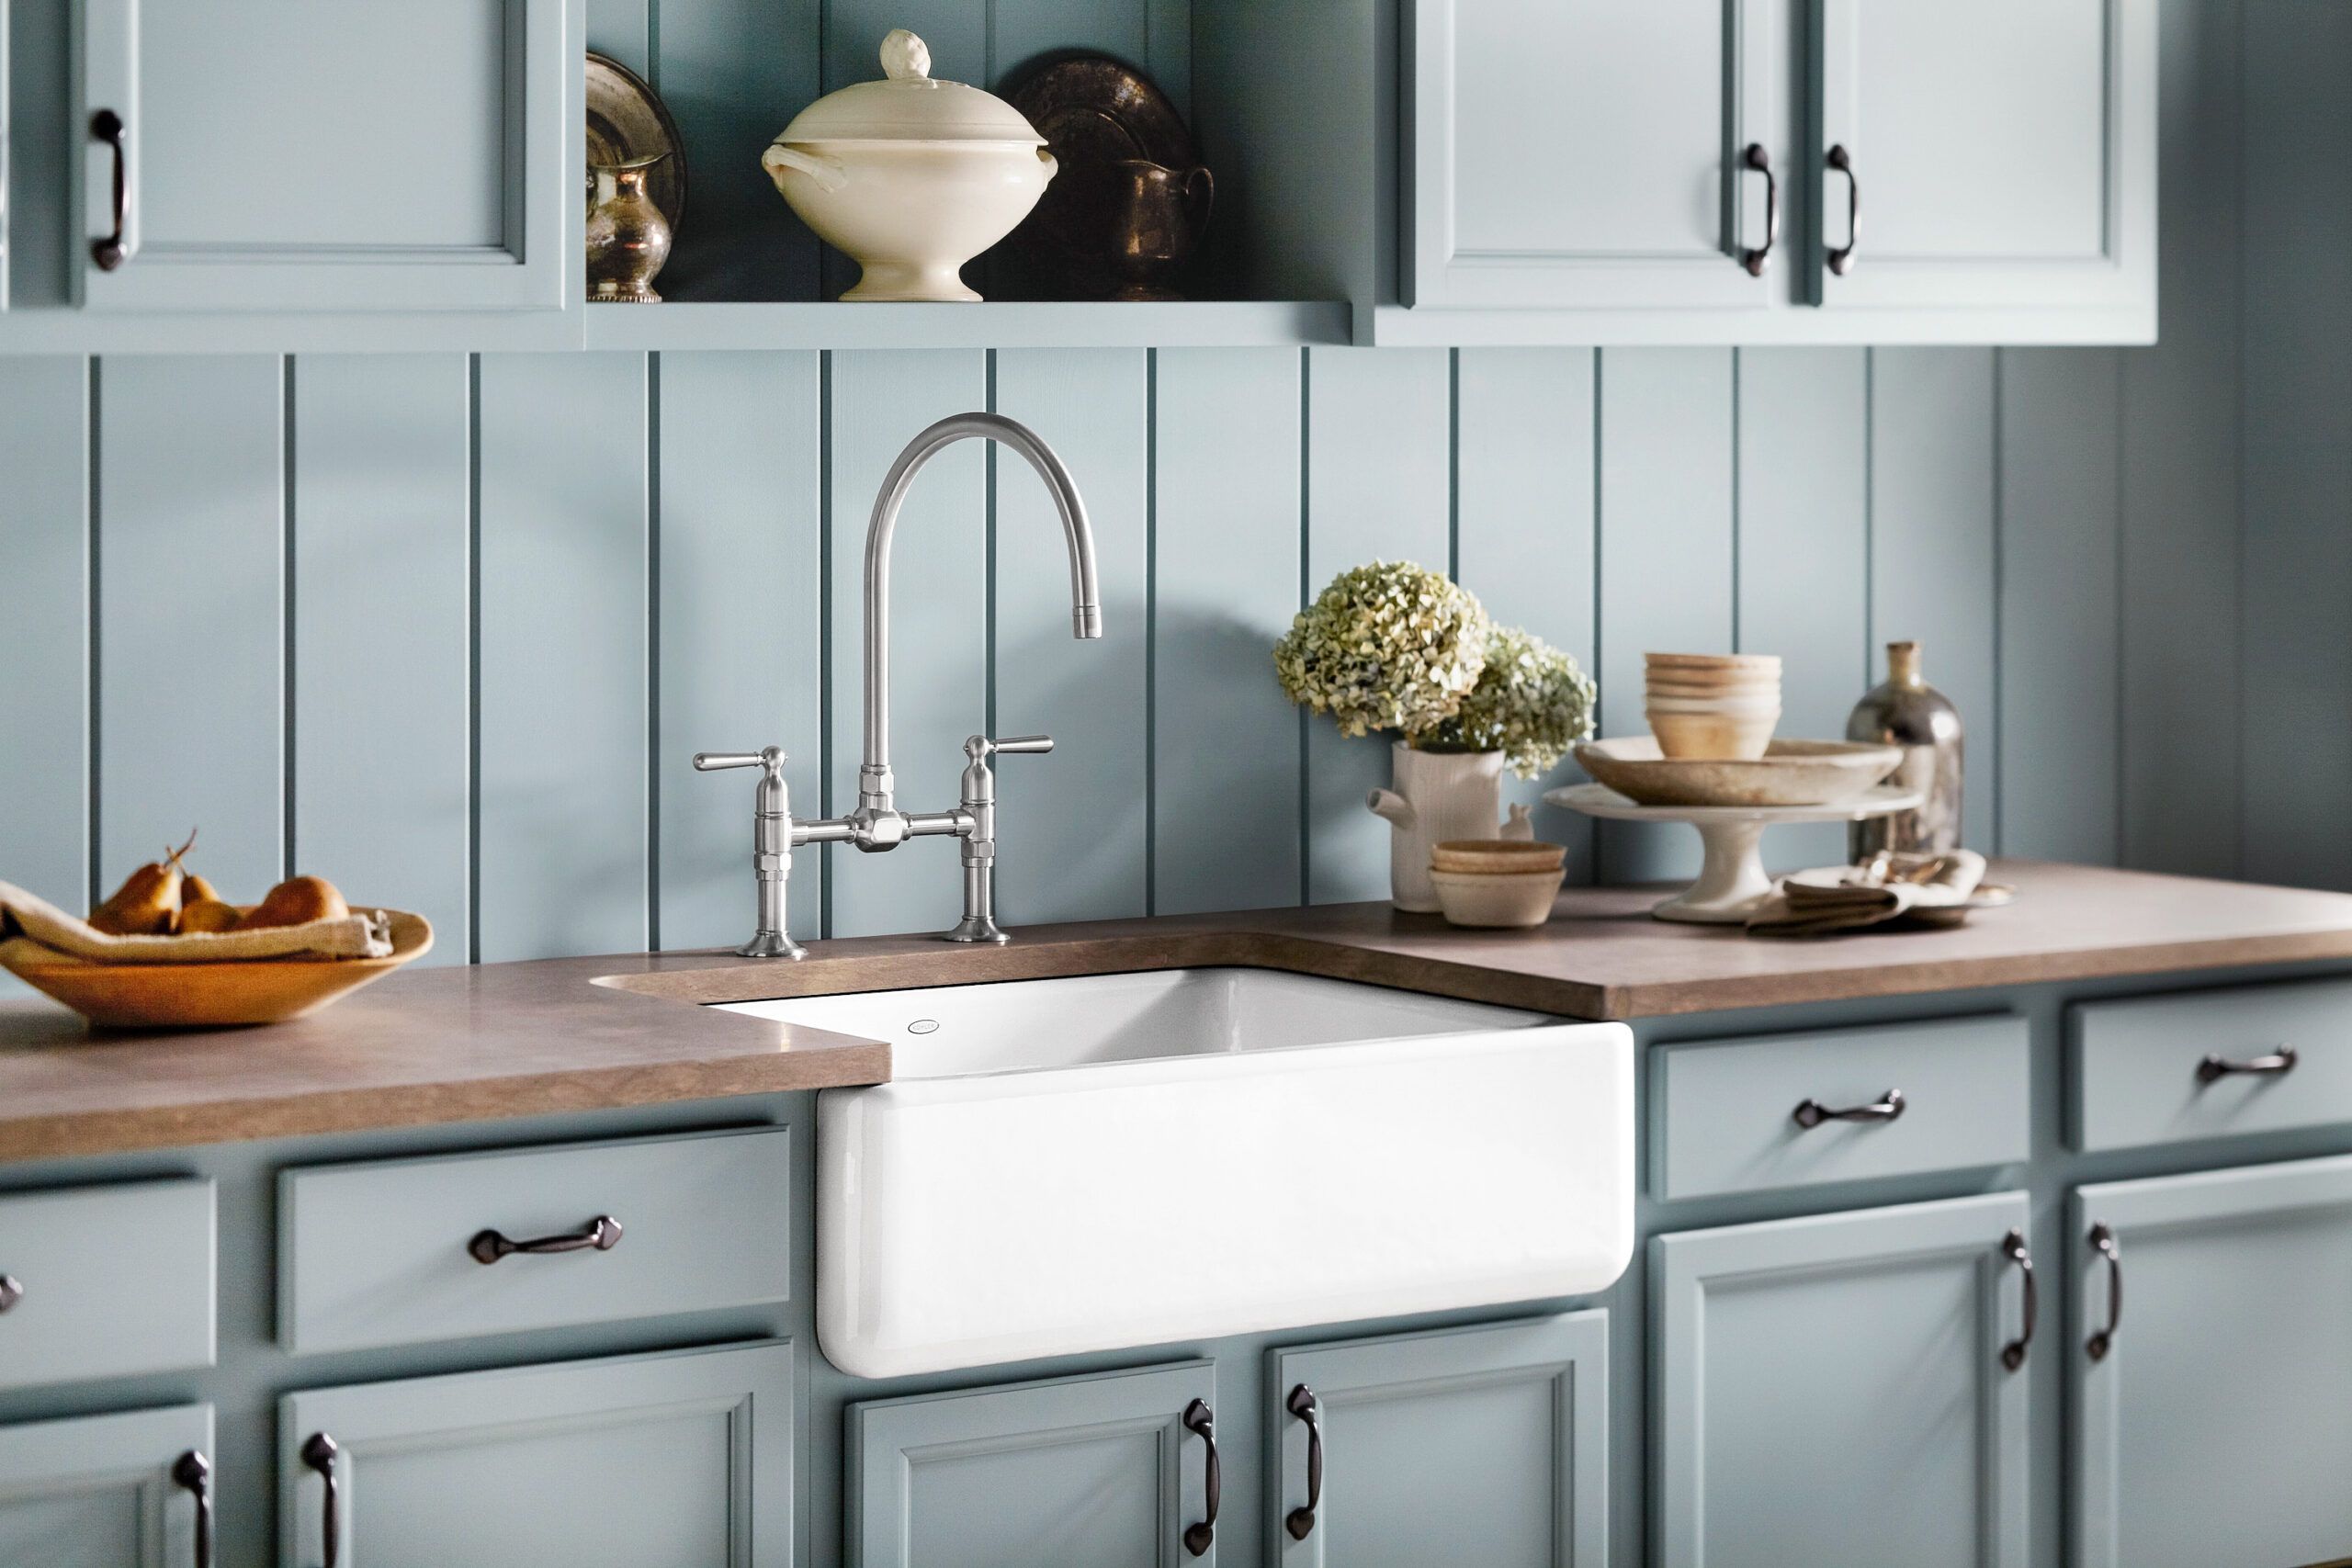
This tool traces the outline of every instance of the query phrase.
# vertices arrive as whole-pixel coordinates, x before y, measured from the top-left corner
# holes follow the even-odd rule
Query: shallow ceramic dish
[[[662,155],[646,178],[646,194],[674,231],[682,224],[685,209],[688,178],[684,142],[674,119],[650,85],[619,62],[593,51],[587,54],[585,72],[586,161],[592,171],[587,196],[591,208],[594,203],[594,168],[597,165],[618,166]]]
[[[1476,928],[1525,928],[1540,926],[1549,920],[1566,872],[1562,866],[1544,871],[1511,873],[1460,873],[1434,870],[1430,873],[1443,916],[1451,925]]]
[[[6,965],[19,978],[102,1028],[211,1027],[275,1023],[312,1012],[420,957],[433,946],[433,929],[423,915],[387,909],[393,952],[384,958],[246,960],[218,963],[106,964],[62,956],[53,961],[11,962]]]
[[[1643,806],[1810,806],[1837,804],[1858,797],[1892,773],[1902,759],[1900,748],[1849,742],[1783,739],[1771,741],[1763,756],[1751,761],[1665,758],[1653,737],[1631,737],[1580,743],[1574,755],[1592,778]]]

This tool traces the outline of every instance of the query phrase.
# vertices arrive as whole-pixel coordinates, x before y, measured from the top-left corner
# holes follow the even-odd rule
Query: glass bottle
[[[1919,644],[1906,640],[1888,644],[1888,681],[1867,693],[1849,716],[1846,738],[1853,741],[1896,745],[1905,749],[1904,760],[1886,782],[1889,786],[1925,793],[1925,801],[1914,809],[1850,824],[1848,843],[1852,863],[1862,863],[1880,852],[1943,853],[1960,846],[1964,732],[1957,708],[1922,677]]]

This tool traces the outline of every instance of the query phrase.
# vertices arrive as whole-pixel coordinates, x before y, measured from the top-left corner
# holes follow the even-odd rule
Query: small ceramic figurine
[[[588,298],[592,302],[659,302],[661,297],[650,285],[669,257],[673,241],[672,227],[647,193],[647,175],[667,154],[658,154],[628,163],[591,166],[595,189],[585,227]]]

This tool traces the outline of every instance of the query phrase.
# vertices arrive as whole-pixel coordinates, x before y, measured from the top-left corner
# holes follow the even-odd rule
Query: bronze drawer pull
[[[1792,1111],[1792,1119],[1799,1127],[1809,1130],[1829,1121],[1865,1122],[1891,1122],[1900,1118],[1906,1107],[1906,1101],[1900,1089],[1890,1089],[1875,1102],[1841,1109],[1831,1109],[1810,1098],[1799,1103]]]
[[[183,1453],[174,1464],[170,1476],[175,1483],[194,1495],[196,1508],[194,1562],[196,1568],[211,1568],[214,1561],[211,1467],[201,1452],[191,1450]]]
[[[1858,181],[1850,153],[1841,143],[1829,148],[1826,161],[1829,169],[1845,175],[1849,186],[1849,234],[1846,245],[1829,249],[1825,256],[1826,264],[1833,276],[1845,276],[1852,271],[1859,243],[1860,224],[1860,200]]]
[[[2003,1255],[2018,1267],[2023,1283],[2023,1322],[2019,1337],[2004,1347],[2000,1353],[2001,1363],[2007,1371],[2016,1371],[2025,1363],[2038,1317],[2038,1292],[2034,1267],[2022,1231],[2010,1229],[2000,1245]]]
[[[1766,237],[1761,247],[1741,250],[1741,263],[1752,276],[1761,276],[1767,269],[1780,233],[1781,217],[1777,176],[1770,164],[1768,152],[1761,143],[1753,142],[1745,147],[1740,164],[1745,170],[1762,173],[1767,179]]]
[[[312,1434],[304,1443],[299,1455],[302,1463],[322,1476],[324,1488],[322,1512],[322,1568],[337,1568],[340,1555],[340,1522],[339,1492],[335,1471],[338,1444],[323,1431]]]
[[[487,1267],[512,1254],[543,1255],[593,1249],[599,1251],[611,1251],[622,1237],[622,1224],[610,1215],[597,1215],[582,1231],[520,1241],[513,1240],[495,1229],[483,1229],[469,1239],[466,1249],[476,1261]]]
[[[1302,1382],[1290,1391],[1285,1406],[1290,1415],[1305,1423],[1307,1430],[1307,1498],[1304,1506],[1292,1509],[1285,1518],[1285,1529],[1294,1540],[1304,1540],[1314,1529],[1323,1484],[1324,1455],[1318,1402],[1310,1388]]]
[[[1213,1409],[1200,1398],[1193,1399],[1182,1413],[1180,1423],[1187,1430],[1198,1435],[1206,1445],[1205,1518],[1186,1528],[1182,1538],[1186,1550],[1193,1558],[1204,1555],[1214,1542],[1214,1530],[1221,1504],[1221,1469],[1213,1427]]]
[[[0,1273],[0,1314],[4,1314],[17,1304],[25,1296],[25,1288],[15,1277]]]
[[[126,240],[130,201],[125,123],[114,110],[102,108],[93,113],[89,125],[90,138],[110,148],[112,158],[111,209],[113,229],[108,236],[92,242],[90,248],[94,262],[101,270],[114,271],[130,258]]]
[[[2299,1060],[2298,1052],[2291,1046],[2282,1046],[2272,1054],[2242,1060],[2232,1060],[2214,1054],[2206,1055],[2198,1065],[2197,1076],[2200,1083],[2211,1084],[2224,1077],[2233,1075],[2282,1076],[2293,1070]]]
[[[2086,1344],[2086,1352],[2094,1362],[2104,1359],[2112,1348],[2120,1325],[2122,1308],[2123,1281],[2118,1240],[2111,1227],[2103,1221],[2091,1224],[2087,1236],[2090,1245],[2107,1262],[2109,1272],[2108,1320],[2106,1325],[2090,1335]]]

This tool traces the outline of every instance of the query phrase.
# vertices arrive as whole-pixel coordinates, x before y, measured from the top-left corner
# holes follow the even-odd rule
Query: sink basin
[[[1095,1350],[1589,1292],[1611,1283],[1628,1264],[1634,1237],[1632,1040],[1628,1029],[1256,968],[1203,968],[725,1004],[733,1010],[890,1042],[894,1081],[820,1094],[818,1161],[819,1336],[826,1356],[848,1373],[877,1378]]]

